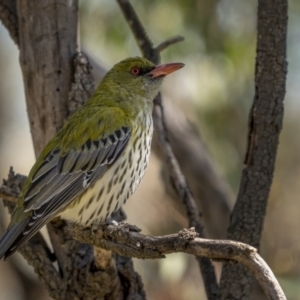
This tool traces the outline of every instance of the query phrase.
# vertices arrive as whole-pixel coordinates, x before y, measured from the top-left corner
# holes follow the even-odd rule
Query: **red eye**
[[[131,70],[131,74],[136,75],[138,75],[140,73],[140,69],[137,67],[133,67]]]

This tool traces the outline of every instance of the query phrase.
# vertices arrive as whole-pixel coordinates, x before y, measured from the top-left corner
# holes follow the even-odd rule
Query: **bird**
[[[55,137],[51,139],[39,156],[32,168],[24,184],[11,218],[8,228],[0,240],[0,260],[8,258],[47,223],[58,216],[70,222],[76,223],[86,227],[109,220],[111,214],[119,209],[137,189],[146,171],[149,159],[153,128],[152,111],[154,98],[159,92],[164,78],[169,74],[183,67],[184,63],[172,63],[156,65],[144,58],[138,57],[132,57],[123,60],[116,64],[107,73],[91,97],[83,106],[73,113]]]

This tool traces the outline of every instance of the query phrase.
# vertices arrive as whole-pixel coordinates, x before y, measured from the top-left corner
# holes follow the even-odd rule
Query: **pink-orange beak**
[[[186,65],[182,63],[170,63],[168,64],[164,64],[158,65],[151,71],[148,73],[152,75],[152,77],[165,76],[179,69],[180,69]]]

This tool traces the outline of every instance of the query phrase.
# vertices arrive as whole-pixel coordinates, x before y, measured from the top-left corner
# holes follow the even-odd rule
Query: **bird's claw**
[[[119,226],[120,222],[119,224],[117,221],[110,217],[107,217],[106,220],[105,224],[106,223],[108,225]]]
[[[132,232],[141,232],[141,229],[136,226],[137,225],[133,225],[123,222],[118,222],[113,219],[110,217],[109,216],[106,220],[106,225],[112,225],[118,228],[115,229],[121,229],[125,231]]]
[[[121,227],[126,230],[130,232],[141,232],[141,229],[139,228],[135,225],[129,224],[124,222],[120,222],[119,225],[119,227]]]

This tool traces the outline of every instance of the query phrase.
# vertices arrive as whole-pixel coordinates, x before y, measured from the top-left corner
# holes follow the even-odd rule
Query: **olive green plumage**
[[[88,226],[97,221],[104,221],[114,211],[120,208],[137,188],[145,172],[148,162],[153,129],[151,113],[152,114],[153,99],[159,91],[164,76],[183,66],[175,66],[172,70],[164,66],[157,67],[146,59],[137,57],[124,60],[114,66],[106,75],[92,97],[85,103],[83,107],[73,114],[58,133],[48,144],[42,152],[31,170],[25,183],[12,217],[8,230],[0,241],[0,258],[9,256],[40,229],[45,224],[56,216]]]

